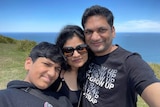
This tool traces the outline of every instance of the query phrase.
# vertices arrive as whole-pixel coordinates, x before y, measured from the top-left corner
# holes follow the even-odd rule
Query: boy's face
[[[25,80],[26,81],[30,83],[35,85],[37,88],[41,89],[45,89],[49,87],[58,77],[61,69],[61,66],[59,64],[55,63],[49,59],[45,58],[46,57],[42,57],[38,58],[34,63],[30,57],[26,59],[25,64],[25,68],[27,71],[28,72],[26,77]]]

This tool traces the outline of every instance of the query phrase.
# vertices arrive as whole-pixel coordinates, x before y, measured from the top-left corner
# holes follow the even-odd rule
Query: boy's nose
[[[48,73],[50,77],[54,77],[57,73],[55,69],[55,67],[53,70],[53,68],[49,70]]]

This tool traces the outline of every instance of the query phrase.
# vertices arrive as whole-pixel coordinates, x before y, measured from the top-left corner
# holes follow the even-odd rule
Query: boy
[[[3,90],[0,91],[0,107],[72,107],[71,103],[69,101],[66,97],[62,96],[58,93],[54,92],[48,88],[55,82],[55,81],[58,77],[61,71],[61,67],[63,67],[65,61],[62,54],[60,50],[56,45],[46,42],[42,42],[35,46],[32,50],[28,58],[26,59],[25,64],[25,69],[27,72],[26,76],[24,80],[25,81],[16,80],[9,82],[7,86],[7,89]]]

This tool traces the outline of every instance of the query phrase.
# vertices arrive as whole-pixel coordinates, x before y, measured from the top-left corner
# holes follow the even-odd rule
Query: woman
[[[63,28],[58,37],[56,43],[61,48],[63,53],[65,57],[67,62],[67,66],[66,71],[63,71],[60,76],[60,77],[62,80],[62,85],[58,92],[60,92],[68,97],[72,103],[74,107],[76,107],[78,106],[78,102],[80,98],[81,89],[83,84],[85,80],[85,71],[87,65],[88,59],[88,47],[85,43],[85,39],[84,36],[83,31],[79,26],[73,25],[68,25]]]

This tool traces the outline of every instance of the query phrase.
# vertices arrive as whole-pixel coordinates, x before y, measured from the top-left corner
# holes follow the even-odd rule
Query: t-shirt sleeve
[[[130,82],[137,92],[138,93],[141,95],[144,89],[151,84],[155,82],[158,82],[159,81],[157,77],[156,79],[156,75],[155,75],[153,70],[152,69],[149,65],[149,64],[144,61],[138,54],[134,54],[130,56],[129,56],[126,61],[126,65],[127,65],[126,67],[129,72],[129,78]]]

